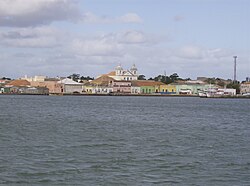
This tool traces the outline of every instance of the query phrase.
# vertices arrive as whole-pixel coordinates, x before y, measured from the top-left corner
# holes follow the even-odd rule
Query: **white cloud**
[[[203,49],[203,48],[196,46],[188,45],[190,46],[184,46],[176,50],[175,53],[176,56],[181,58],[194,59],[202,59],[206,54],[206,50]]]
[[[142,19],[135,13],[128,13],[122,16],[118,17],[113,17],[105,15],[101,16],[95,15],[94,13],[90,12],[85,12],[82,16],[82,21],[85,23],[100,23],[104,24],[109,23],[141,23],[142,21]]]
[[[119,42],[124,43],[144,43],[148,40],[147,39],[144,33],[140,31],[139,31],[129,30],[131,31],[127,31],[117,35],[118,39]]]
[[[42,26],[44,27],[27,28],[23,28],[13,29],[6,31],[1,31],[0,34],[0,45],[7,47],[13,47],[32,48],[40,48],[55,47],[61,45],[63,41],[62,33],[58,29],[52,28],[54,27]]]
[[[100,36],[90,37],[83,39],[85,38],[75,38],[71,44],[69,45],[70,49],[78,55],[83,56],[108,56],[112,57],[117,56],[123,56],[133,52],[133,55],[136,51],[140,56],[142,49],[149,48],[149,44],[151,48],[155,45],[154,44],[158,42],[156,38],[153,37],[155,36],[148,35],[140,31],[131,30],[120,32],[115,33],[111,33]]]
[[[38,74],[51,75],[68,75],[75,72],[85,75],[97,76],[97,75],[111,71],[117,64],[121,63],[125,68],[135,63],[139,69],[139,73],[144,74],[148,77],[155,76],[163,73],[165,69],[168,75],[176,72],[182,77],[196,78],[196,76],[225,77],[231,78],[232,52],[229,50],[221,48],[207,48],[202,46],[192,45],[185,45],[173,48],[160,40],[153,35],[136,30],[130,30],[119,32],[103,34],[104,35],[95,34],[84,36],[76,36],[73,34],[68,34],[66,39],[62,36],[66,36],[61,31],[52,27],[44,26],[35,28],[23,28],[13,29],[6,31],[0,31],[0,50],[2,54],[0,56],[1,60],[0,67],[6,76],[11,76],[13,73],[18,76],[31,73],[34,75]],[[237,54],[241,56],[239,66],[241,73],[246,75],[249,62],[248,53],[244,59],[241,54]],[[12,47],[22,47],[22,49],[12,49]],[[31,49],[39,47],[44,49],[38,50]],[[11,67],[7,62],[11,61]]]
[[[31,26],[44,25],[49,24],[55,21],[71,21],[76,22],[80,21],[87,23],[141,23],[142,19],[135,13],[128,13],[119,17],[114,17],[103,15],[105,16],[99,16],[92,13],[88,11],[84,13],[81,12],[78,6],[79,5],[77,0],[2,0],[0,3],[0,26],[13,27],[24,27]]]
[[[215,48],[217,49],[212,49],[208,50],[208,53],[214,57],[219,59],[222,58],[230,56],[233,56],[233,53],[229,50],[224,49],[220,48]]]
[[[101,39],[97,38],[96,39],[88,40],[77,39],[73,40],[73,41],[70,47],[72,51],[81,56],[118,56],[122,55],[122,47],[117,43],[110,41],[108,41],[104,38]]]
[[[119,21],[126,23],[141,23],[142,21],[142,20],[137,14],[133,13],[128,13],[118,18]]]
[[[0,3],[0,26],[18,27],[33,26],[37,25],[48,24],[54,21],[69,20],[74,20],[79,19],[80,14],[77,5],[77,1],[67,0],[2,0]]]

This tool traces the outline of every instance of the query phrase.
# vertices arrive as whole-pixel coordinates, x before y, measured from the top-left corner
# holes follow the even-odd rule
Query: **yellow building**
[[[164,85],[160,85],[159,90],[160,88],[159,92],[162,94],[176,94],[176,86],[175,85],[167,84],[169,85],[165,84]]]

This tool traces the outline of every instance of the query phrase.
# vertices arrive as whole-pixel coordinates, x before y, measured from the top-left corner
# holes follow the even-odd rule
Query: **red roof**
[[[14,80],[5,85],[10,86],[29,86],[30,84],[30,82],[26,80]]]
[[[132,86],[139,86],[137,87],[144,86],[151,86],[166,85],[164,83],[156,81],[146,80],[138,80],[136,81],[132,81]]]

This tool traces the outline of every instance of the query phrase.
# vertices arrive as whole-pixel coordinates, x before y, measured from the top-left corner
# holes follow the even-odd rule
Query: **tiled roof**
[[[81,85],[81,83],[76,82],[69,78],[66,78],[57,82],[60,83],[68,85]]]
[[[108,85],[110,81],[114,81],[115,80],[107,75],[103,75],[101,76],[100,77],[96,79],[91,81],[90,84],[95,85],[100,85],[107,86]]]
[[[30,84],[30,82],[26,80],[14,80],[5,85],[10,86],[29,86]]]
[[[109,72],[107,75],[110,76],[115,76],[116,74],[116,72],[114,71]]]
[[[162,85],[166,85],[164,83],[156,81],[146,80],[139,80],[135,81],[132,81],[132,86],[140,86],[138,87],[143,86],[153,86]]]

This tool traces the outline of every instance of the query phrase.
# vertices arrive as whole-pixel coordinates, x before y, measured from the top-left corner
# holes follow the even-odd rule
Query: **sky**
[[[182,78],[211,77],[217,77],[227,79],[233,79],[234,60],[233,56],[237,55],[237,79],[241,81],[250,76],[250,0],[244,0],[33,0],[0,0],[0,77],[18,78],[25,76],[44,75],[49,77],[66,76],[76,73],[93,77],[113,71],[116,66],[121,64],[124,69],[129,69],[134,63],[137,67],[139,72],[148,78],[157,76],[165,73],[169,75],[176,73]]]

